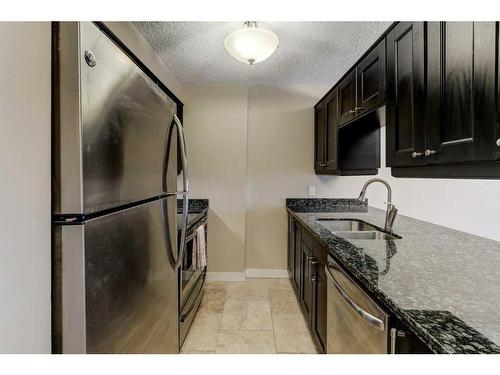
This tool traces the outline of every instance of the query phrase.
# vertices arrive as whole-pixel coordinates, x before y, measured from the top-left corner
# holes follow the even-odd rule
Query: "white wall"
[[[315,180],[312,168],[313,164],[313,152],[311,148],[311,135],[313,119],[312,107],[329,88],[320,86],[250,86],[248,102],[248,179],[246,207],[246,269],[286,269],[287,216],[284,207],[286,197],[303,196],[307,189],[308,184]]]
[[[247,170],[247,114],[248,92],[247,87],[242,85],[185,85],[183,89],[185,94],[185,104],[184,117],[189,170],[190,196],[194,198],[210,198],[210,208],[208,220],[208,269],[210,273],[216,272],[243,273],[245,260],[245,201]]]
[[[51,258],[50,236],[51,220],[51,120],[50,81],[51,59],[50,40],[51,26],[49,22],[35,23],[10,23],[0,22],[0,112],[1,116],[0,125],[0,293],[0,353],[51,353],[51,282],[50,278]]]

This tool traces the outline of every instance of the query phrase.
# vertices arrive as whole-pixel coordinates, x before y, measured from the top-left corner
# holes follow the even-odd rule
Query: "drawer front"
[[[188,298],[185,305],[179,315],[179,327],[180,345],[182,345],[185,339],[199,307],[203,298],[203,289],[205,282],[206,275],[204,272],[199,278],[196,284]]]

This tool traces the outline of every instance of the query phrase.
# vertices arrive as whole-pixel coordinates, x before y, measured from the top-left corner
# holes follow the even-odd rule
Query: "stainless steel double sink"
[[[358,219],[345,219],[323,218],[317,218],[317,222],[336,236],[346,239],[359,240],[390,240],[401,239],[401,237],[395,234],[385,232],[370,224]]]

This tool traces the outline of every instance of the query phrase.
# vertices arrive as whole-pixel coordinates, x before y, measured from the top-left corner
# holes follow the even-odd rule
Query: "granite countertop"
[[[312,231],[320,242],[325,245],[331,255],[345,267],[354,277],[395,315],[400,319],[424,342],[436,353],[500,353],[500,318],[500,242],[487,239],[401,215],[396,218],[393,232],[403,238],[392,240],[346,240],[334,235],[315,220],[320,218],[358,219],[382,228],[385,220],[385,211],[373,208],[351,199],[330,199],[326,211],[321,203],[306,199],[287,199],[287,210]]]

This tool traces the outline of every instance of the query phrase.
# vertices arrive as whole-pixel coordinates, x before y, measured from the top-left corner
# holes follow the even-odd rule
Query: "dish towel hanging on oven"
[[[197,228],[196,233],[196,269],[200,270],[204,269],[207,264],[206,249],[205,233],[205,229],[204,225],[201,225]]]
[[[192,241],[191,257],[191,266],[190,268],[193,272],[197,270],[197,247],[198,247],[197,240],[193,240],[195,241]]]

